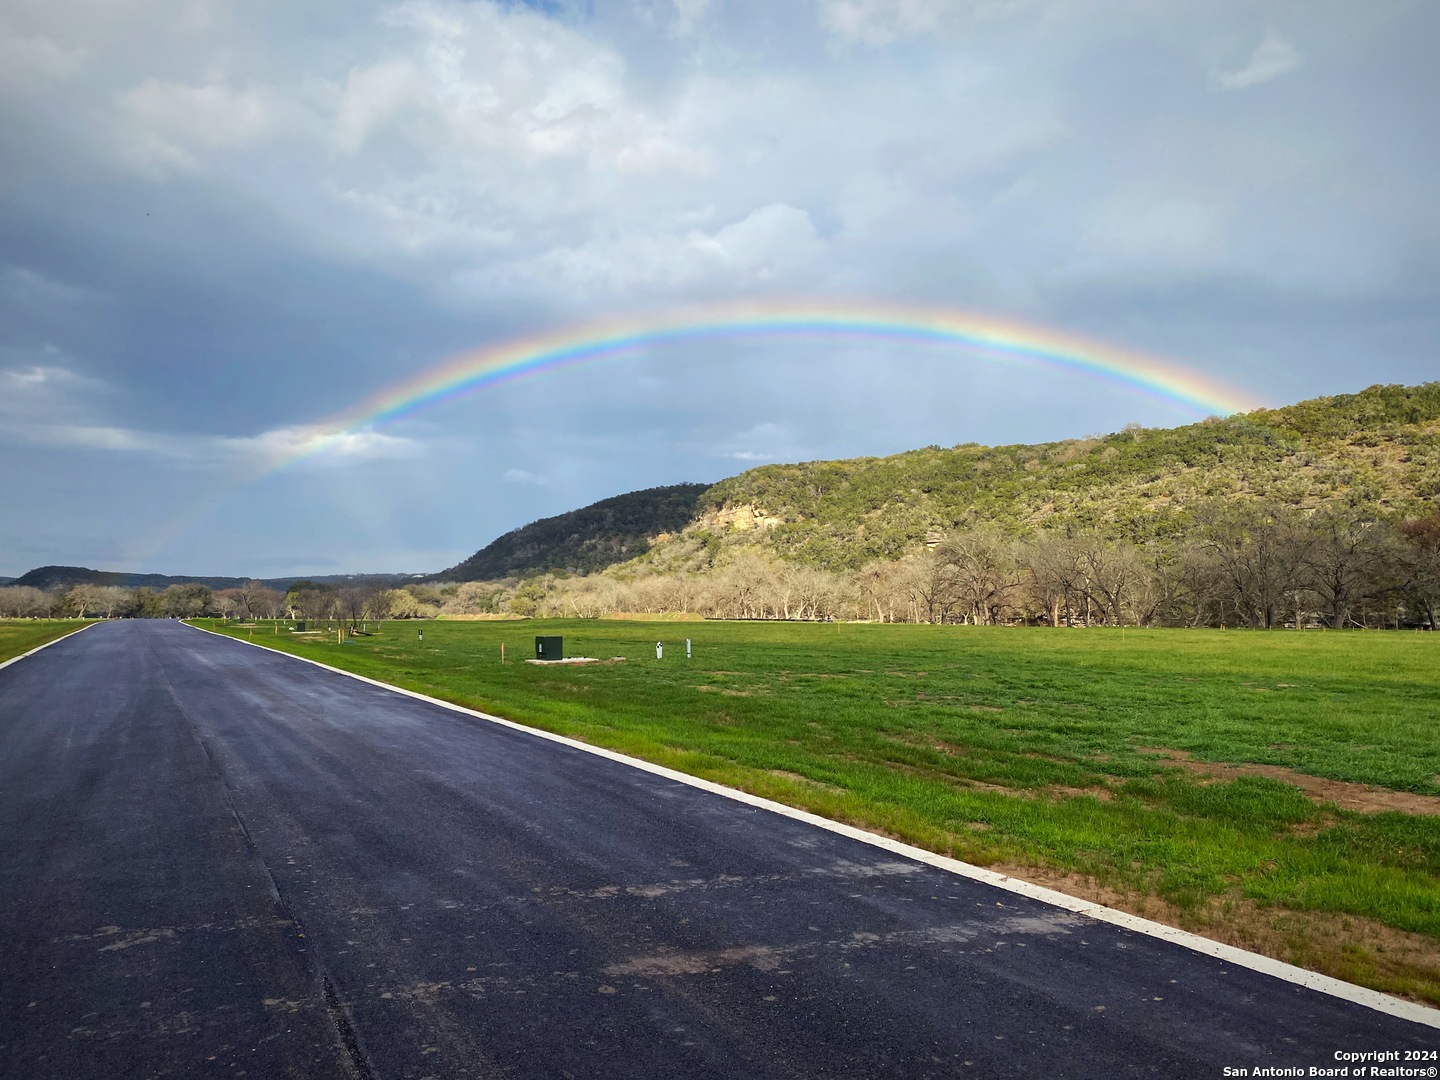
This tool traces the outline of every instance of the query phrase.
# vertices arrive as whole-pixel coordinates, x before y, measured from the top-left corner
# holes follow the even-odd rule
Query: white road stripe
[[[1258,954],[932,852],[761,797],[610,750],[462,706],[240,638],[193,626],[205,633],[260,648],[406,696],[624,764],[637,769],[816,826],[957,875],[1208,955],[1315,991],[1434,1028],[1440,1028],[1440,1011]]]

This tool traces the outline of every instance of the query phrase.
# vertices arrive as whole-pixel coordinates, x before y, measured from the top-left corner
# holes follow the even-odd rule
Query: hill
[[[143,574],[115,571],[100,571],[84,567],[51,565],[30,570],[19,578],[0,580],[0,585],[29,586],[46,590],[65,589],[79,584],[110,585],[131,588],[144,587],[161,590],[172,585],[198,583],[217,590],[240,587],[255,579],[243,577]],[[414,580],[418,575],[398,574],[357,574],[353,575],[303,576],[259,579],[263,585],[283,591],[295,582],[303,580],[332,585],[371,584],[387,588]]]
[[[634,558],[674,568],[707,564],[724,548],[758,546],[786,560],[835,569],[854,569],[876,559],[894,560],[961,527],[988,522],[1015,536],[1046,528],[1089,530],[1135,542],[1184,536],[1202,504],[1218,499],[1265,499],[1310,510],[1334,501],[1365,507],[1383,516],[1419,516],[1440,505],[1440,381],[1412,387],[1385,386],[1166,429],[1130,426],[1121,432],[1031,445],[929,447],[889,456],[760,466],[710,486],[682,485],[622,495],[515,530],[433,580],[493,580],[553,570],[587,573]]]
[[[1440,381],[1413,387],[1387,386],[1168,429],[1128,428],[1118,433],[1032,445],[931,447],[886,457],[761,466],[718,483],[705,492],[688,535],[711,544],[755,543],[786,559],[833,568],[854,568],[874,559],[894,559],[949,530],[988,521],[1017,536],[1041,528],[1090,529],[1136,542],[1184,535],[1199,504],[1215,499],[1265,499],[1310,510],[1333,500],[1368,507],[1383,516],[1420,515],[1440,504]]]
[[[694,521],[699,500],[708,491],[706,485],[689,483],[646,489],[608,498],[583,508],[528,524],[501,536],[474,555],[431,579],[444,582],[500,579],[549,570],[588,573],[646,554],[654,541],[684,528]]]

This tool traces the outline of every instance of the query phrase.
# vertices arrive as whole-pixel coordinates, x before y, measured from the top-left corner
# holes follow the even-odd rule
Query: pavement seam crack
[[[223,802],[239,830],[245,845],[264,877],[270,896],[299,938],[307,943],[301,953],[301,961],[318,987],[329,1019],[353,1080],[378,1080],[378,1075],[348,1009],[340,999],[335,985],[320,958],[317,945],[305,933],[301,922],[282,896],[273,875],[253,839],[234,801],[229,783],[193,718],[178,696],[161,659],[156,655],[156,668],[167,693],[188,727],[192,737],[200,748],[218,784]]]
[[[376,1075],[369,1061],[369,1056],[364,1048],[347,1006],[340,1000],[333,981],[328,975],[321,974],[321,980],[327,1010],[359,1080],[376,1080]]]

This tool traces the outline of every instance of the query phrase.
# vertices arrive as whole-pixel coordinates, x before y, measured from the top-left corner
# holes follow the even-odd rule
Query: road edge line
[[[476,710],[311,659],[185,622],[186,626],[217,637],[255,647],[424,702],[592,754],[755,807],[785,816],[987,885],[1163,941],[1303,987],[1409,1021],[1440,1029],[1440,1009],[1415,1003],[1144,918],[958,860],[787,805],[602,747]]]
[[[93,620],[65,633],[30,650],[4,661],[0,661],[0,671],[39,652],[97,624],[98,620]]]

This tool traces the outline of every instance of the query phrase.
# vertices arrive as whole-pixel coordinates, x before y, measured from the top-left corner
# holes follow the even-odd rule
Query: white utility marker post
[[[686,653],[687,659],[691,659],[691,640],[687,638],[685,642],[686,648]]]
[[[656,659],[661,660],[663,656],[663,643],[657,641],[656,646]]]

